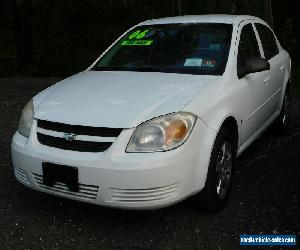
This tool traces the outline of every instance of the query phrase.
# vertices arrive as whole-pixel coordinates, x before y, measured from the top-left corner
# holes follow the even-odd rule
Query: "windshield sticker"
[[[190,58],[186,59],[186,60],[184,64],[184,66],[197,67],[201,67],[202,65],[202,61],[204,60],[197,58]]]
[[[133,38],[137,39],[141,39],[144,38],[149,31],[147,28],[146,30],[142,31],[138,30],[132,33],[128,38],[130,40],[135,39]]]
[[[152,44],[153,42],[153,40],[127,40],[123,41],[121,45],[123,46],[126,45],[139,46],[143,45],[141,46],[148,46]]]
[[[124,46],[128,45],[139,46],[143,45],[144,46],[148,46],[152,44],[153,42],[153,40],[139,40],[142,39],[146,36],[149,31],[147,28],[146,30],[142,31],[138,30],[132,33],[128,38],[129,39],[124,41],[120,44]]]
[[[216,60],[203,60],[202,62],[202,66],[205,67],[215,67],[216,65]]]

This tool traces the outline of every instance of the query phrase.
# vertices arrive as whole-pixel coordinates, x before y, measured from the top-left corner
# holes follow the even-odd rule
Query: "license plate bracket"
[[[67,166],[44,162],[42,165],[43,171],[43,184],[52,188],[55,183],[56,182],[60,182],[65,183],[69,190],[73,192],[78,192],[79,190],[78,175],[78,168],[74,167]]]

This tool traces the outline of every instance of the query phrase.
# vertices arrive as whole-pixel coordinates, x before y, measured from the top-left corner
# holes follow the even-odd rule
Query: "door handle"
[[[283,73],[285,69],[285,65],[282,65],[280,68],[280,69]]]
[[[264,84],[267,85],[270,83],[270,78],[272,77],[269,76],[264,79]]]

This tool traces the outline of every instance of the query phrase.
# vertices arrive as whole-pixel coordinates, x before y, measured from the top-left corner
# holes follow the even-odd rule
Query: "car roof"
[[[238,24],[242,21],[247,20],[261,20],[258,18],[253,16],[245,15],[237,15],[217,14],[211,14],[207,15],[190,15],[180,16],[168,17],[156,19],[148,20],[141,23],[138,25],[149,25],[162,24],[183,23],[221,23],[234,24]]]

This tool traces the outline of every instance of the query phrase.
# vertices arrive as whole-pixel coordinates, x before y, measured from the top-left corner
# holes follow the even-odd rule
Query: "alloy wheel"
[[[231,179],[232,175],[232,150],[231,143],[227,141],[225,141],[220,148],[217,159],[217,163],[216,170],[217,174],[216,189],[218,195],[220,199],[224,199],[229,189]]]

